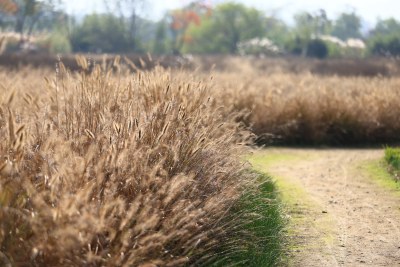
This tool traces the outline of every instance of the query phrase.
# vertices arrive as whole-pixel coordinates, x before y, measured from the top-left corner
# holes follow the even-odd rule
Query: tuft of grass
[[[259,215],[243,211],[240,217],[231,216],[234,207],[242,207],[243,199],[254,190],[255,181],[241,158],[249,135],[236,120],[238,114],[227,115],[216,100],[222,95],[212,90],[209,81],[200,81],[181,73],[174,73],[158,68],[149,72],[125,73],[117,58],[111,67],[102,67],[79,57],[82,72],[70,72],[60,63],[55,75],[42,81],[42,70],[27,69],[16,73],[0,72],[0,78],[4,82],[0,88],[0,136],[5,137],[0,140],[0,265],[5,262],[17,266],[203,266],[218,259],[221,245],[230,240],[229,248],[236,252],[241,245],[238,240],[229,237],[244,235],[242,224],[250,225]],[[230,254],[225,249],[221,255]]]
[[[389,167],[387,162],[383,160],[377,160],[373,161],[369,161],[360,166],[371,178],[378,186],[385,188],[394,193],[400,195],[400,183],[398,179],[394,179],[394,177],[389,170]]]
[[[230,216],[243,219],[247,222],[241,225],[236,236],[229,238],[229,242],[222,244],[221,251],[226,251],[221,253],[219,259],[209,266],[255,266],[253,267],[279,266],[284,261],[283,249],[284,237],[282,232],[287,222],[283,217],[281,204],[277,192],[276,185],[269,176],[261,172],[253,171],[257,178],[259,184],[252,191],[248,192],[241,197],[237,205],[233,209]],[[227,248],[224,244],[232,244],[236,245],[232,248]]]
[[[384,158],[386,162],[389,166],[389,170],[398,181],[400,180],[399,176],[400,172],[400,148],[386,147],[385,150],[385,156]]]

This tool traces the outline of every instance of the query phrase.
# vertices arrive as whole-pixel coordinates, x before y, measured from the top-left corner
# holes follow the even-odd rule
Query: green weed
[[[394,176],[397,180],[399,180],[400,168],[400,148],[386,147],[385,150],[385,156],[384,158],[387,164],[389,164],[389,170]]]

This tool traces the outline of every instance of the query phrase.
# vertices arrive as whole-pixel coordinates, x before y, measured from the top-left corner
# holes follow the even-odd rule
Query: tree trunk
[[[23,40],[23,33],[25,21],[26,17],[25,14],[22,14],[17,17],[17,20],[15,28],[15,32],[19,33],[20,35],[20,42],[24,41]]]
[[[135,51],[136,49],[136,13],[134,9],[132,12],[132,14],[130,20],[130,27],[129,31],[131,35],[132,46]]]
[[[34,27],[39,19],[40,15],[38,14],[34,17],[33,18],[31,23],[30,23],[27,35],[27,40],[29,41],[30,38],[32,34]]]

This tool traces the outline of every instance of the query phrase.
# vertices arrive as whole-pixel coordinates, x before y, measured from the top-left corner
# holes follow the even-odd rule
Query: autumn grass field
[[[124,71],[117,58],[112,68],[95,66],[91,72],[69,72],[60,62],[54,72],[28,68],[17,71],[1,71],[0,130],[3,137],[0,143],[1,162],[0,169],[0,248],[2,264],[14,266],[165,266],[194,265],[198,266],[247,264],[256,258],[267,266],[275,265],[280,258],[279,238],[282,225],[273,187],[268,177],[252,172],[243,157],[252,141],[252,135],[238,120],[242,113],[233,111],[228,114],[218,101],[222,94],[212,91],[210,79],[199,79],[184,73],[166,71],[160,68],[148,72],[130,73]],[[77,59],[83,71],[89,68],[87,60],[82,57]]]
[[[77,57],[78,71],[70,71],[60,61],[53,70],[41,68],[0,69],[0,170],[0,263],[12,266],[277,266],[284,261],[284,236],[282,232],[286,223],[281,208],[281,199],[275,184],[269,176],[254,171],[246,158],[254,145],[276,144],[297,145],[357,145],[394,143],[400,141],[400,107],[398,103],[400,78],[316,76],[309,73],[263,72],[245,64],[238,66],[241,71],[169,69],[159,67],[149,70],[135,69],[134,63],[116,58],[113,62],[97,63],[82,57]]]
[[[227,95],[223,100],[224,105],[236,110],[249,110],[248,116],[243,117],[242,120],[257,137],[257,143],[266,144],[315,145],[350,146],[371,144],[380,145],[400,142],[400,120],[399,93],[400,79],[396,77],[391,78],[377,77],[356,77],[316,76],[308,73],[300,74],[291,74],[283,73],[265,74],[245,69],[239,77],[234,73],[223,73],[215,78],[218,85],[223,88]]]

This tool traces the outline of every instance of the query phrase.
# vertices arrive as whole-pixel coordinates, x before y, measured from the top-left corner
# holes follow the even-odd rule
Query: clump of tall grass
[[[220,244],[231,239],[234,234],[246,232],[238,226],[242,219],[228,220],[231,209],[237,206],[243,195],[255,188],[252,179],[240,157],[243,147],[239,145],[249,136],[236,121],[236,114],[227,116],[213,97],[216,93],[211,91],[207,82],[198,82],[182,75],[174,75],[161,69],[129,75],[116,75],[97,66],[92,67],[92,73],[70,73],[60,64],[55,78],[46,79],[46,85],[28,80],[1,88],[0,109],[0,178],[0,262],[21,266],[168,266],[209,264],[219,257],[217,253]],[[91,67],[80,57],[80,64],[84,70]],[[116,61],[114,68],[120,68]],[[12,79],[16,74],[8,74]]]
[[[389,171],[393,174],[396,179],[396,180],[400,181],[400,148],[388,147],[386,147],[385,150],[385,154],[384,158],[386,162],[389,166]]]
[[[283,217],[278,195],[275,184],[268,175],[262,173],[252,172],[257,177],[258,185],[254,190],[248,190],[242,196],[238,202],[230,212],[229,217],[225,220],[231,220],[232,217],[236,217],[236,220],[240,221],[236,235],[231,237],[225,242],[221,243],[219,250],[221,255],[218,259],[214,260],[212,266],[250,266],[254,267],[263,266],[279,266],[285,263],[285,258],[282,253],[284,249],[282,245],[284,238],[282,234],[286,221]]]

